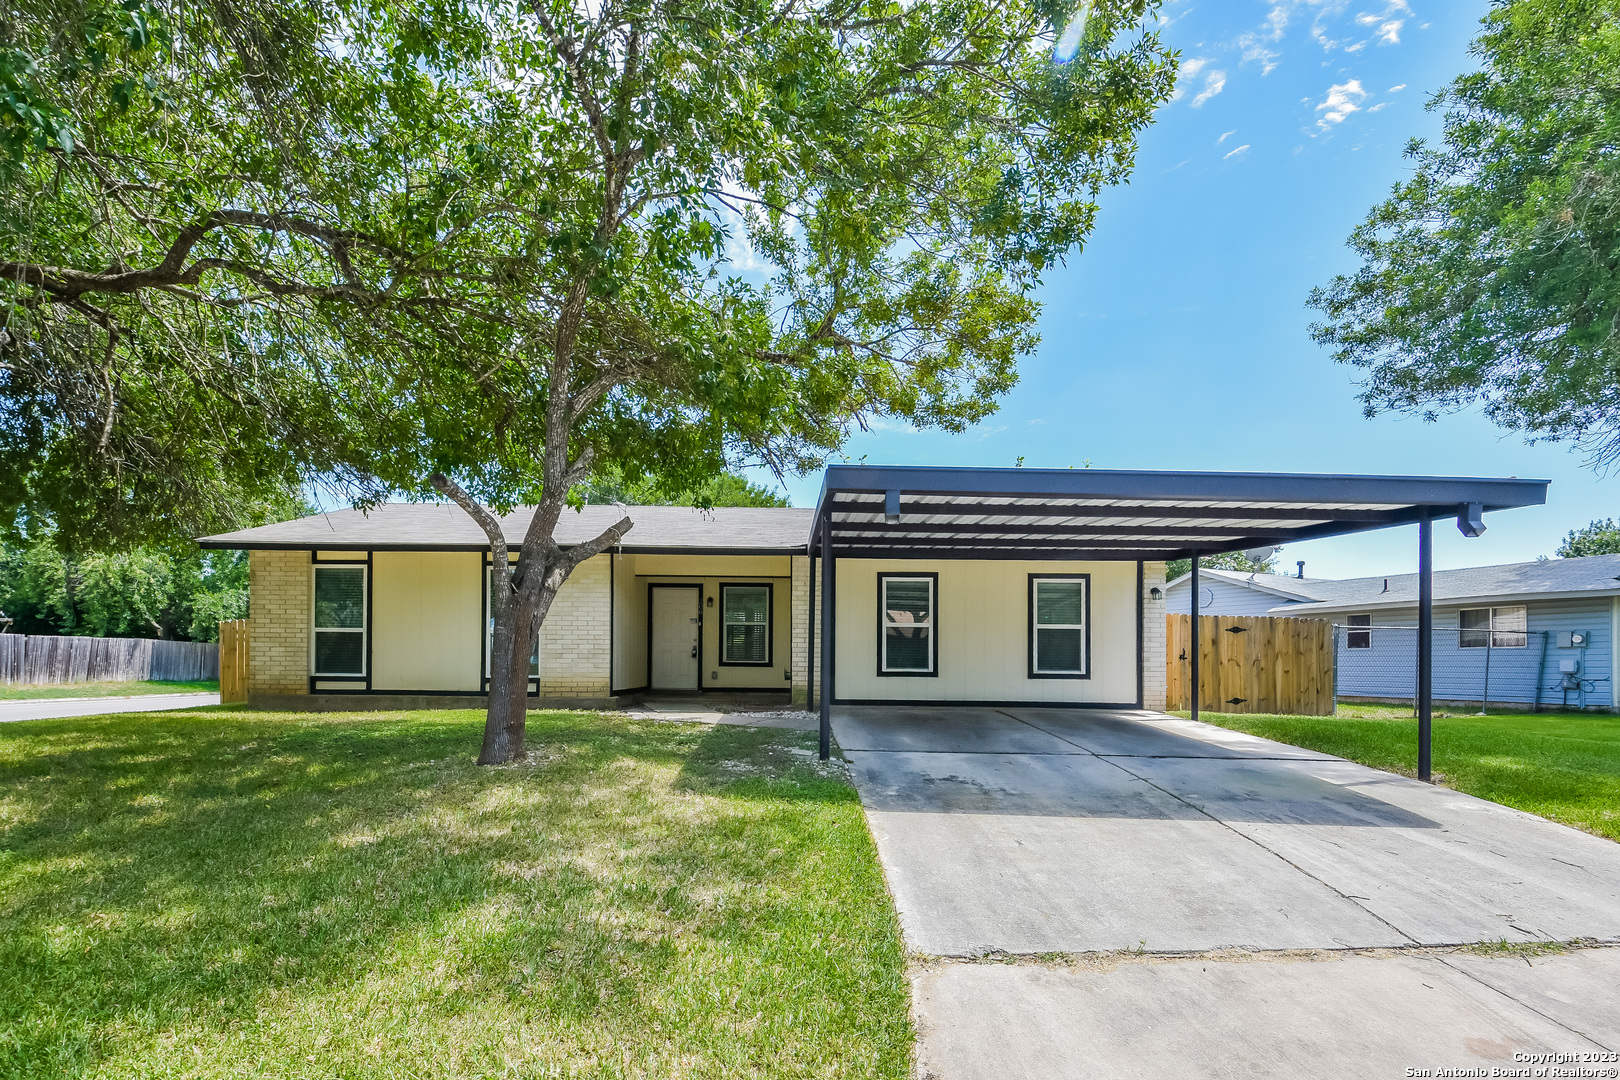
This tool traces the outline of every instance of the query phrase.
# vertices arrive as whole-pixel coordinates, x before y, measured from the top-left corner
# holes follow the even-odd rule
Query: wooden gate
[[[1334,711],[1334,656],[1331,623],[1325,619],[1249,616],[1200,616],[1200,670],[1199,709],[1208,712],[1331,715]],[[1167,617],[1167,709],[1189,710],[1191,615],[1170,613]]]
[[[222,703],[243,702],[247,701],[247,686],[250,620],[220,621],[219,664],[220,698]]]

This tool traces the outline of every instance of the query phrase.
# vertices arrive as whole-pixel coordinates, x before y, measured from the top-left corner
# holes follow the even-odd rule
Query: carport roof
[[[824,529],[829,529],[834,557],[895,558],[1168,560],[1344,534],[1460,514],[1475,505],[1480,512],[1544,504],[1549,481],[1524,479],[1312,474],[861,466],[828,467],[809,540],[818,553]]]

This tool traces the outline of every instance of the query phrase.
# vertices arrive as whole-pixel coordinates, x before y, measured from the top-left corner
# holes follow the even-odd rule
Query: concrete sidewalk
[[[218,693],[178,693],[96,698],[59,698],[0,701],[0,723],[116,713],[164,711],[220,704]]]

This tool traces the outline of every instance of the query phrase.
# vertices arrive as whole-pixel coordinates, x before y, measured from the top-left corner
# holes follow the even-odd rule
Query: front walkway
[[[163,711],[220,704],[219,693],[178,693],[96,698],[58,698],[0,701],[0,723],[116,713]]]
[[[1620,955],[1605,948],[1525,963],[1420,951],[1478,942],[1620,941],[1620,845],[1498,805],[1314,752],[1164,715],[1076,710],[905,707],[837,709],[834,732],[851,765],[911,949],[943,958],[1011,954],[1021,963],[925,963],[915,978],[924,1064],[942,1078],[978,1076],[980,1067],[1019,1076],[1167,1075],[1163,1062],[1202,1042],[1203,1057],[1182,1062],[1181,1075],[1400,1075],[1334,1069],[1364,1060],[1374,1042],[1390,1068],[1510,1062],[1512,1049],[1620,1048]],[[1526,984],[1523,969],[1562,973]]]

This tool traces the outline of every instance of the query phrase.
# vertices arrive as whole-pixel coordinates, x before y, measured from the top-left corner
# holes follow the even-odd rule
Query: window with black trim
[[[315,566],[314,575],[312,675],[321,676],[365,676],[366,608],[366,568],[362,566]]]
[[[768,584],[722,584],[720,588],[722,613],[721,634],[721,664],[726,665],[746,665],[768,666],[771,662],[772,587]]]
[[[1087,622],[1089,577],[1082,575],[1043,576],[1030,575],[1030,677],[1085,677],[1088,673]]]
[[[879,575],[878,586],[880,605],[879,675],[928,676],[936,674],[937,660],[936,611],[937,575],[898,575]]]
[[[494,583],[493,566],[485,564],[486,583],[485,604],[485,618],[486,630],[484,646],[484,678],[490,678],[492,671],[493,634],[494,622]],[[530,679],[537,679],[539,675],[539,638],[537,632],[531,657],[529,675]]]
[[[1347,617],[1346,648],[1351,649],[1371,649],[1371,614],[1354,614]]]
[[[1522,605],[1488,608],[1464,609],[1459,612],[1459,648],[1522,648],[1527,646],[1527,607]]]

